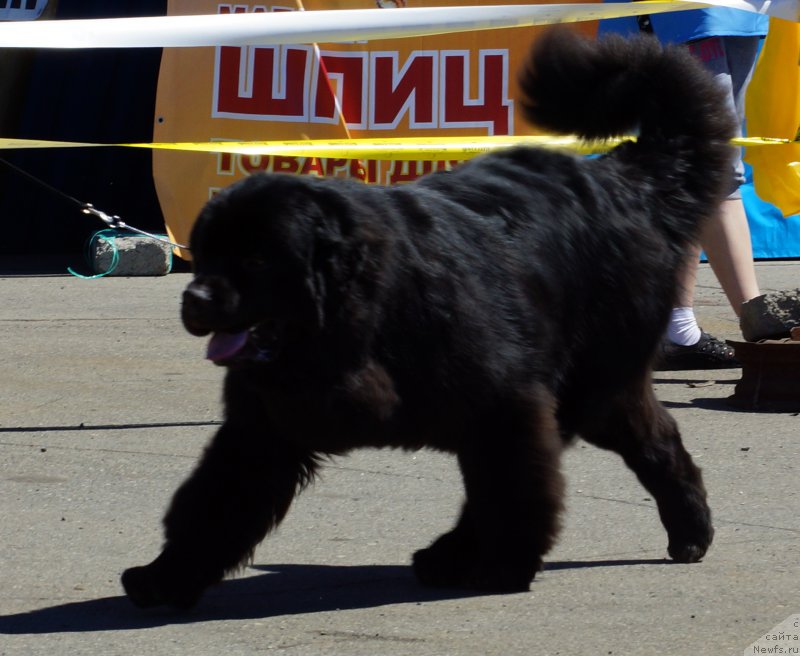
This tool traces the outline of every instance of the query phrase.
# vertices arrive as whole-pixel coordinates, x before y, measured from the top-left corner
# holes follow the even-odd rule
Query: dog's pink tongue
[[[213,334],[208,344],[206,358],[215,362],[229,358],[233,356],[244,347],[248,338],[248,331],[243,331],[238,333],[222,333],[218,332]]]

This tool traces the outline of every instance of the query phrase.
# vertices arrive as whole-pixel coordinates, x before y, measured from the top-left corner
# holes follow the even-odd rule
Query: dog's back
[[[566,430],[578,432],[595,399],[597,404],[645,373],[665,327],[677,288],[676,276],[705,219],[717,210],[731,183],[731,139],[736,125],[712,77],[685,49],[663,46],[651,38],[591,40],[558,28],[539,37],[520,76],[521,104],[527,117],[543,129],[595,139],[637,133],[637,137],[597,159],[537,148],[519,147],[480,157],[452,171],[391,192],[400,207],[421,206],[441,230],[408,229],[408,239],[416,243],[405,257],[409,263],[428,245],[427,263],[433,256],[448,272],[448,282],[465,301],[453,304],[493,323],[486,333],[514,335],[514,344],[527,344],[531,356],[516,359],[541,372],[558,397]],[[431,241],[431,234],[447,235],[447,246]],[[511,340],[507,337],[497,353],[508,354]],[[465,317],[460,324],[475,325],[476,320]]]

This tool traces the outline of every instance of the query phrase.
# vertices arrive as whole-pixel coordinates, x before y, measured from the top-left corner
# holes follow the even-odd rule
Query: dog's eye
[[[266,259],[260,256],[248,256],[243,259],[242,264],[243,268],[249,272],[257,272],[262,271],[266,268],[267,264]]]

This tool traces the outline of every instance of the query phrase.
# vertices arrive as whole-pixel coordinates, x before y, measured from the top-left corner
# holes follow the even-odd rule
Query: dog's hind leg
[[[562,508],[563,482],[559,467],[562,444],[554,414],[554,405],[548,393],[538,390],[523,400],[501,405],[482,421],[477,422],[458,454],[466,491],[466,500],[459,521],[453,530],[440,537],[429,547],[415,553],[413,563],[415,574],[422,584],[440,587],[461,587],[496,592],[510,592],[527,590],[537,571],[541,569],[543,555],[553,546],[559,527],[559,513]]]
[[[268,428],[262,425],[255,428],[251,422],[229,418],[219,430],[196,469],[176,492],[164,520],[166,541],[162,553],[149,565],[129,569],[123,574],[122,583],[130,599],[140,607],[163,605],[184,608],[194,605],[206,588],[220,581],[224,575],[244,564],[267,532],[281,521],[298,489],[312,476],[315,465],[313,455],[296,451],[268,434]]]
[[[675,421],[655,397],[649,372],[634,385],[608,405],[602,418],[583,428],[581,435],[587,441],[600,447],[617,452],[656,501],[661,519],[669,538],[668,553],[677,562],[696,562],[702,558],[711,544],[714,532],[701,473],[684,447]]]

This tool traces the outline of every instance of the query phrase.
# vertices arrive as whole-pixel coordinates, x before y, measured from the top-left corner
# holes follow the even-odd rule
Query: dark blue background
[[[161,49],[65,50],[40,50],[27,53],[28,72],[16,98],[2,99],[6,103],[16,103],[13,119],[4,126],[5,137],[52,140],[119,143],[152,141],[155,97]],[[91,203],[109,213],[119,215],[129,224],[145,229],[163,231],[163,220],[153,185],[151,152],[135,149],[105,148],[101,149],[52,149],[0,152],[2,157],[78,199]],[[0,255],[81,254],[89,235],[104,227],[102,223],[83,214],[74,206],[0,167],[0,215],[3,236],[0,240]],[[57,19],[109,18],[166,14],[167,0],[60,0],[56,12]]]

